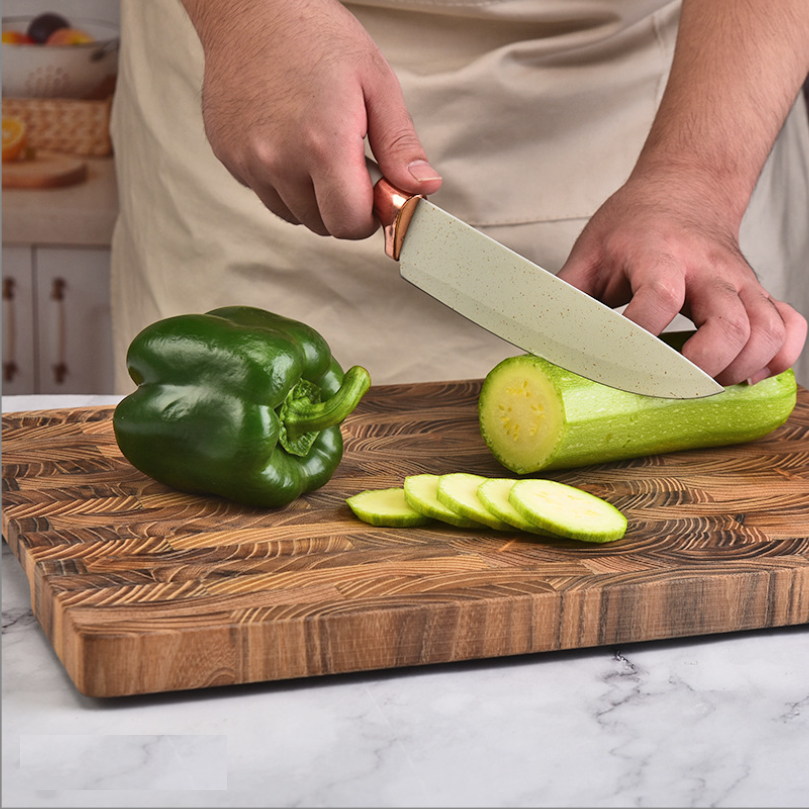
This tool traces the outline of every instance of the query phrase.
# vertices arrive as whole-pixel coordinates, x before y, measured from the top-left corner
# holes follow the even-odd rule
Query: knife
[[[368,158],[368,167],[374,186],[374,212],[384,228],[386,254],[399,263],[401,277],[470,320],[522,350],[589,379],[617,389],[654,397],[684,399],[710,396],[725,390],[715,380],[669,345],[619,313],[431,203],[425,197],[400,191],[383,177],[376,163]]]

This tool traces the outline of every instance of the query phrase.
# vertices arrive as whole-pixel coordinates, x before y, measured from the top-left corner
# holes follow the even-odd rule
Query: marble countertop
[[[294,807],[522,807],[807,807],[809,785],[809,630],[806,626],[398,670],[108,700],[85,698],[74,688],[31,613],[27,578],[6,545],[2,544],[3,680],[2,805],[6,807]],[[3,412],[115,403],[117,397],[3,396]]]
[[[60,188],[38,189],[4,189],[2,196],[2,244],[45,245],[73,245],[106,247],[110,245],[118,208],[117,185],[113,158],[87,158],[88,177],[83,183]]]

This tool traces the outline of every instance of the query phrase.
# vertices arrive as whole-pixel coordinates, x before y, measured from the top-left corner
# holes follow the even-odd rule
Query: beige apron
[[[307,322],[320,330],[343,365],[364,364],[376,384],[483,377],[501,358],[520,353],[400,279],[396,265],[384,255],[381,233],[359,243],[326,239],[276,218],[214,158],[204,134],[199,105],[203,64],[201,46],[178,0],[121,0],[123,44],[112,122],[122,206],[113,241],[113,315],[119,392],[132,389],[123,365],[127,345],[142,327],[162,317],[232,304],[254,304]],[[376,0],[346,4],[369,30],[397,72],[420,138],[445,182],[433,201],[554,272],[559,269],[587,218],[626,178],[642,145],[663,90],[673,50],[679,5],[661,0]],[[743,245],[771,293],[809,314],[809,289],[805,274],[809,258],[809,139],[803,107],[792,115],[761,181],[745,222]]]

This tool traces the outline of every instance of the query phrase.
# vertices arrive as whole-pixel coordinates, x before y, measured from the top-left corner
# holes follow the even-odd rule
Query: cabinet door
[[[110,299],[110,250],[102,248],[64,248],[38,247],[34,251],[39,340],[38,353],[38,392],[43,393],[110,393],[114,392]]]
[[[36,325],[34,305],[34,290],[31,248],[26,246],[3,246],[2,254],[2,394],[28,394],[34,392],[36,381],[36,352],[35,343]]]

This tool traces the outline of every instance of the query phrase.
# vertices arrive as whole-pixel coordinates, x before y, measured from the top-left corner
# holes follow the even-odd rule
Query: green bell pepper
[[[127,352],[127,369],[138,388],[117,405],[112,423],[119,448],[130,463],[150,477],[182,491],[218,495],[237,502],[260,507],[280,507],[329,482],[344,454],[340,423],[351,413],[371,384],[367,370],[355,365],[344,374],[323,337],[304,323],[252,307],[236,306],[163,319],[145,328],[134,339]]]

